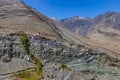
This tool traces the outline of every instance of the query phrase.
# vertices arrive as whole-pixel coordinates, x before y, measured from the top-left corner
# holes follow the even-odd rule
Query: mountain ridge
[[[120,54],[119,52],[120,44],[119,46],[120,42],[120,32],[119,30],[120,26],[119,28],[120,18],[120,13],[116,12],[113,12],[109,11],[103,14],[99,15],[93,19],[90,20],[91,25],[88,24],[86,23],[88,23],[89,22],[84,22],[88,19],[86,18],[86,20],[84,20],[85,18],[83,19],[77,19],[79,20],[73,19],[71,21],[71,17],[70,19],[68,18],[64,20],[60,21],[60,23],[72,31],[76,33],[77,32],[76,36],[77,35],[82,36],[80,35],[84,36],[89,39],[88,42],[85,43],[88,43],[92,41],[93,44],[89,43],[92,45],[98,44],[97,46],[106,48],[108,50],[118,52],[116,53]],[[81,26],[81,24],[85,24],[84,26]],[[83,34],[83,32],[84,32],[86,33]],[[86,28],[86,24],[87,24],[87,26]],[[82,34],[81,33],[82,30]],[[102,46],[103,45],[105,46]]]
[[[0,25],[6,28],[6,30],[8,30],[7,32],[9,33],[10,30],[10,32],[15,31],[24,31],[30,33],[30,34],[41,33],[41,35],[46,36],[44,37],[48,37],[52,39],[52,38],[56,39],[57,36],[57,38],[61,36],[57,35],[59,33],[55,33],[54,29],[52,28],[55,26],[52,22],[52,20],[42,14],[38,12],[34,9],[27,5],[21,0],[1,0],[0,2],[5,4],[1,4],[3,5],[5,5],[0,8],[1,14]],[[50,30],[50,34],[48,31],[45,30],[48,29]],[[41,24],[42,23],[44,24]]]

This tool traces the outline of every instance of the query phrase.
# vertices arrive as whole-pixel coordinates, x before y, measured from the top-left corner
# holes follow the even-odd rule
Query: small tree
[[[24,50],[28,53],[29,53],[29,40],[26,34],[27,33],[22,32],[20,33],[21,37],[20,40],[21,40],[23,47]]]
[[[42,73],[42,69],[43,65],[41,61],[39,59],[35,58],[35,62],[37,63],[36,66],[36,71],[38,74]]]

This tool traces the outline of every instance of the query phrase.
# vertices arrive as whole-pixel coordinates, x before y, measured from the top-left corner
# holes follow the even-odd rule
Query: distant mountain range
[[[98,17],[92,18],[84,18],[77,16],[69,18],[66,18],[61,20],[57,20],[57,24],[58,23],[69,29],[75,33],[76,33],[76,35],[87,37],[88,39],[93,41],[93,43],[98,43],[96,44],[100,43],[99,47],[100,46],[109,49],[113,51],[120,52],[120,13],[116,12],[109,11],[105,13],[97,16]]]
[[[61,23],[66,27],[73,31],[73,32],[77,32],[75,33],[80,34],[85,35],[88,31],[88,29],[92,26],[93,20],[94,19],[88,18],[81,18],[78,16],[74,16],[76,17],[67,18],[60,20],[60,24]]]
[[[92,31],[93,33],[95,28],[96,30],[96,27],[99,26],[101,26],[97,28],[97,29],[102,27],[106,28],[104,27],[108,28],[112,28],[118,30],[120,30],[120,13],[114,12],[108,11],[110,12],[107,12],[101,15],[96,16],[98,17],[92,18],[94,19],[87,17],[89,18],[84,18],[77,16],[76,16],[69,18],[61,19],[60,22],[61,23],[66,27],[73,31],[78,33],[79,34],[83,35],[87,35],[88,33]]]
[[[79,16],[77,16],[73,17],[60,20],[60,23],[64,25],[64,26],[68,28],[74,32],[78,34],[86,36],[92,39],[99,40],[106,38],[112,38],[118,40],[120,40],[120,13],[114,12],[108,11],[110,12],[107,12],[103,14],[99,15],[96,17],[92,19],[93,18],[79,18]]]

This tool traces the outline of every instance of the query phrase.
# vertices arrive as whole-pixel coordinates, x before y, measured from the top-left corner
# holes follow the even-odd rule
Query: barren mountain
[[[117,37],[118,40],[112,44],[110,45],[100,46],[101,42],[94,41],[77,35],[73,33],[69,30],[59,24],[59,25],[54,22],[54,21],[40,13],[23,3],[21,0],[0,0],[1,7],[0,8],[0,18],[1,32],[8,33],[13,32],[24,31],[31,34],[38,33],[42,34],[40,35],[46,37],[50,39],[62,40],[66,40],[70,42],[74,42],[78,44],[81,43],[93,48],[102,49],[104,51],[109,51],[113,53],[119,53],[119,45],[118,43],[119,37]],[[90,19],[83,21],[84,19],[81,21],[85,22],[85,25],[92,24],[88,21],[90,21]],[[108,48],[114,44],[115,47],[116,45],[115,49],[112,48]],[[80,19],[81,20],[82,18],[75,17],[74,19],[76,20]],[[111,31],[115,33],[114,30],[114,29],[109,28],[110,30]],[[86,32],[84,28],[83,30],[83,33]],[[115,29],[115,32],[116,30],[118,34],[119,32],[119,31]],[[96,27],[98,25],[97,21],[96,23]],[[104,40],[112,40],[107,38],[107,39]],[[89,26],[85,26],[86,29],[86,27],[88,28]],[[98,22],[100,23],[103,21]],[[91,37],[93,36],[91,35],[90,35]],[[102,20],[101,18],[100,20]],[[98,39],[97,37],[96,39]],[[101,39],[100,41],[102,41]],[[107,44],[109,44],[108,42]]]
[[[120,51],[120,44],[119,46],[120,42],[120,13],[114,12],[109,12],[111,11],[107,12],[98,16],[93,19],[81,18],[77,17],[69,18],[61,20],[60,21],[63,25],[73,31],[73,32],[80,31],[80,33],[79,34],[87,37],[90,40],[86,43],[88,44],[91,40],[93,42],[89,44],[96,45],[99,47],[105,48],[105,49],[117,52],[118,54]]]
[[[119,34],[117,34],[120,30],[120,13],[114,12],[107,12],[104,14],[100,15],[95,18],[94,19],[94,25],[93,23],[92,28],[91,26],[88,32],[89,33],[96,33],[94,32],[102,33],[101,29],[104,30],[106,30],[106,34],[103,30],[103,34],[108,36],[113,37],[117,36],[118,38]],[[111,32],[115,30],[118,30],[114,32]]]
[[[55,32],[53,28],[54,28],[54,25],[48,17],[43,15],[40,13],[39,13],[27,5],[22,2],[22,0],[0,0],[0,30],[4,32],[5,31],[7,33],[17,31],[24,31],[31,34],[38,33],[39,33],[44,36],[46,37],[53,38],[53,39],[60,38],[60,35],[56,32]]]
[[[41,60],[41,63],[43,63],[42,70],[44,74],[42,80],[92,80],[96,79],[101,80],[108,80],[112,79],[114,80],[118,80],[120,79],[119,74],[120,76],[120,61],[116,58],[120,58],[119,51],[118,47],[114,48],[118,50],[115,50],[109,47],[109,45],[105,46],[101,45],[101,43],[97,41],[78,35],[63,26],[57,21],[55,21],[42,14],[38,12],[34,9],[28,6],[23,2],[20,0],[0,0],[0,45],[0,80],[5,80],[5,79],[9,74],[13,74],[14,72],[18,72],[22,70],[25,70],[27,65],[27,69],[31,69],[34,70],[35,66],[33,66],[40,62],[37,60]],[[92,34],[93,30],[95,31],[98,29],[93,29],[91,28],[95,28],[88,25],[92,25],[92,19],[87,18],[83,19],[79,17],[73,17],[75,18],[71,18],[71,20],[75,20],[79,22],[81,22],[79,27],[79,23],[77,28],[73,29],[73,31],[84,26],[83,31],[79,33],[85,34],[87,33],[89,28],[90,29],[92,29],[90,33]],[[23,37],[27,38],[27,49],[30,51],[31,55],[29,55],[26,51],[25,52],[26,48],[25,42],[22,42],[21,37],[21,35],[17,32],[22,31],[27,32],[26,37],[24,33]],[[98,25],[97,20],[95,25]],[[32,61],[33,58],[35,58],[35,61]],[[103,21],[100,19],[99,23]],[[63,65],[66,64],[67,66]],[[81,30],[77,31],[78,32]],[[24,49],[25,46],[25,51]],[[107,53],[102,53],[105,52]]]
[[[68,28],[74,32],[78,34],[86,35],[86,33],[87,33],[89,28],[92,26],[93,20],[90,18],[84,18],[77,16],[69,18],[68,18],[60,20],[60,21],[64,26]]]
[[[107,12],[107,13],[97,16],[94,20],[94,24],[89,30],[87,34],[88,37],[93,40],[100,43],[101,45],[106,47],[117,52],[120,52],[120,13],[112,12]]]

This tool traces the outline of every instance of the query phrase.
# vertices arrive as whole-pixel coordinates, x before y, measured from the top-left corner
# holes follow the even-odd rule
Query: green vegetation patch
[[[29,40],[26,33],[24,32],[20,32],[21,38],[20,39],[22,43],[24,51],[25,50],[28,54],[29,52]]]

